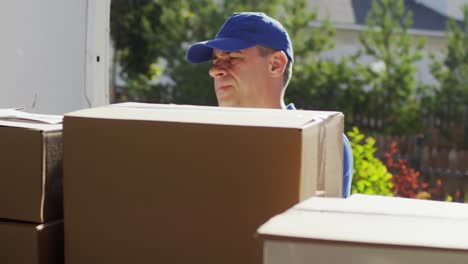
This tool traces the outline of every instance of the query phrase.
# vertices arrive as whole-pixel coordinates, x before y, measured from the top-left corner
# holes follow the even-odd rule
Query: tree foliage
[[[415,74],[416,70],[415,63],[423,57],[421,51],[424,46],[424,39],[415,40],[408,32],[413,22],[411,12],[405,9],[403,0],[381,0],[372,2],[372,8],[366,17],[367,29],[363,29],[360,39],[364,49],[357,57],[372,61],[369,65],[355,61],[359,66],[361,75],[367,86],[366,108],[362,109],[365,114],[383,120],[384,132],[396,135],[417,131],[420,127],[420,106],[417,97],[418,85]]]
[[[333,58],[326,58],[319,56],[324,52],[328,51],[334,48],[334,39],[336,31],[330,21],[326,19],[320,23],[317,23],[318,11],[310,12],[306,12],[306,3],[302,1],[287,9],[297,15],[282,19],[292,38],[295,51],[295,62],[293,76],[286,93],[286,100],[296,103],[297,108],[341,111],[345,113],[346,118],[348,125],[352,124],[352,114],[355,110],[356,105],[362,103],[363,93],[363,83],[352,66],[349,57],[343,57],[337,61]]]
[[[456,118],[451,121],[468,123],[468,30],[468,5],[465,5],[463,9],[464,18],[461,24],[451,18],[447,24],[446,36],[447,40],[447,47],[443,60],[437,59],[433,55],[433,62],[431,66],[431,70],[434,77],[438,80],[440,85],[434,87],[434,92],[425,98],[425,103],[431,106],[430,109],[441,121],[438,127],[442,134],[450,138],[450,131],[446,121],[448,114]],[[465,147],[468,147],[468,139],[465,139],[463,143]]]
[[[111,9],[110,32],[115,53],[113,59],[113,72],[112,81],[114,85],[118,74],[121,79],[126,82],[124,96],[136,100],[142,100],[142,98],[151,97],[153,88],[150,86],[149,81],[156,78],[161,75],[162,69],[157,64],[158,60],[162,54],[162,48],[165,41],[161,34],[166,30],[166,26],[160,22],[163,14],[163,5],[160,1],[146,0],[113,0],[111,3]],[[116,69],[117,64],[120,65],[121,69]]]
[[[154,75],[151,66],[161,54],[161,38],[159,37],[163,29],[164,25],[161,24],[162,6],[153,1],[149,0],[129,1],[131,0],[113,0],[111,8],[111,17],[118,17],[118,19],[111,19],[111,34],[116,51],[116,55],[122,68],[123,78],[128,79],[132,79],[137,78],[140,74],[150,78]]]

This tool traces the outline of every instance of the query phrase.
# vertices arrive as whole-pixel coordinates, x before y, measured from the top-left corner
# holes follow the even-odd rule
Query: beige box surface
[[[57,220],[55,221],[37,225],[38,224],[9,221],[0,221],[0,263],[9,264],[64,264],[63,233],[63,221]]]
[[[281,263],[296,264],[319,263],[384,264],[411,263],[423,263],[427,264],[438,263],[468,263],[468,204],[461,204],[391,197],[386,197],[363,195],[353,195],[348,199],[314,197],[298,204],[289,210],[272,218],[258,229],[259,240],[263,241],[264,259],[264,264],[277,264]]]
[[[62,125],[42,124],[25,121],[8,121],[0,120],[0,159],[2,165],[0,171],[0,219],[7,219],[40,223],[51,220],[63,218],[62,200]]]
[[[65,252],[67,264],[89,263],[261,263],[261,244],[254,239],[256,229],[269,218],[319,191],[331,196],[341,196],[342,181],[342,152],[343,114],[335,112],[321,112],[223,108],[168,105],[125,104],[84,110],[68,114],[64,119],[64,164]]]

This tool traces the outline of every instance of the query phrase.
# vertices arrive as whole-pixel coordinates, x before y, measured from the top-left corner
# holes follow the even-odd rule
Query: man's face
[[[214,78],[214,87],[219,106],[236,107],[254,107],[259,106],[269,89],[267,81],[268,75],[268,56],[261,56],[256,46],[249,48],[234,52],[225,52],[215,49],[213,51],[213,65],[209,72],[210,76]]]

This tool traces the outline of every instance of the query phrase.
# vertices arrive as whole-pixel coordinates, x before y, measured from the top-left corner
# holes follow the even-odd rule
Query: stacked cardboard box
[[[144,263],[261,263],[261,244],[254,239],[256,229],[272,216],[317,193],[338,197],[342,187],[342,152],[343,114],[334,112],[295,111],[139,104],[124,104],[84,110],[64,115],[64,176],[65,256],[67,264]]]
[[[385,197],[365,195],[354,195],[347,199],[314,197],[300,203],[289,210],[272,218],[258,229],[259,236],[264,244],[264,264],[344,263],[359,264],[388,263],[423,263],[427,264],[446,263],[468,263],[468,232],[466,227],[468,223],[468,204],[462,204],[392,197]]]
[[[63,263],[63,230],[62,189],[62,124],[45,124],[24,120],[10,120],[0,120],[0,158],[1,162],[0,181],[0,263],[6,263],[10,264],[23,263],[47,264]]]

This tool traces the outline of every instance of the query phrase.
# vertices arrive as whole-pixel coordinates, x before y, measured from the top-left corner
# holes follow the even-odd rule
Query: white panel
[[[85,97],[86,101],[90,107],[94,107],[109,104],[109,73],[108,69],[109,59],[109,32],[110,10],[110,0],[101,0],[99,1],[89,1],[88,4],[86,52],[86,84]]]
[[[86,62],[85,58],[87,19],[88,6],[85,0],[49,0],[45,1],[27,0],[17,0],[15,1],[0,1],[0,95],[0,108],[19,107],[24,107],[26,111],[50,114],[61,114],[91,106],[85,98],[86,88]]]

